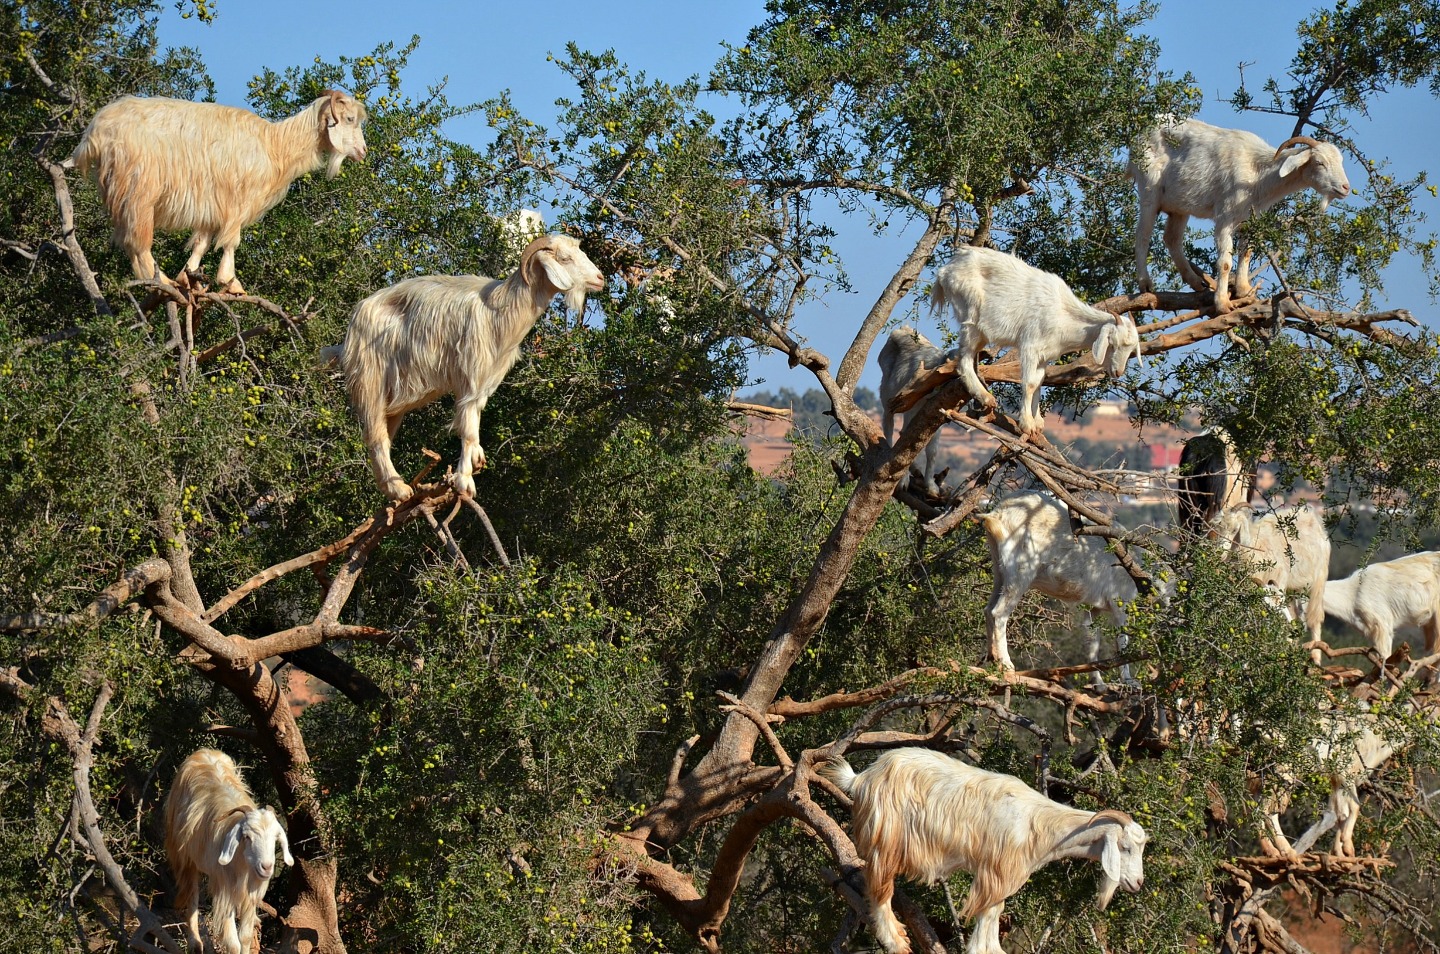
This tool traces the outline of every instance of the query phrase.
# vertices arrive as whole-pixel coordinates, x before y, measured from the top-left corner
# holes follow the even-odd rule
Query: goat
[[[1132,355],[1143,368],[1140,339],[1133,319],[1126,315],[1112,315],[1082,303],[1059,277],[1035,268],[1012,255],[980,247],[960,246],[953,260],[938,271],[929,301],[937,314],[950,304],[959,326],[958,371],[971,395],[993,410],[998,402],[976,375],[976,358],[985,346],[1017,347],[1024,397],[1020,418],[1023,436],[1034,439],[1044,432],[1037,394],[1044,380],[1044,367],[1069,352],[1090,348],[1096,361],[1114,377],[1122,376]]]
[[[1192,215],[1214,221],[1217,260],[1213,302],[1218,313],[1231,310],[1230,283],[1235,230],[1252,214],[1265,211],[1294,192],[1313,187],[1321,196],[1323,212],[1332,199],[1343,199],[1351,191],[1338,147],[1306,136],[1294,136],[1274,149],[1259,137],[1247,131],[1217,127],[1192,119],[1155,128],[1131,153],[1127,172],[1134,179],[1139,197],[1139,215],[1135,248],[1136,277],[1141,292],[1154,291],[1147,263],[1151,237],[1159,212],[1168,214],[1163,240],[1180,275],[1193,289],[1206,290],[1206,280],[1187,259],[1182,245],[1188,220]],[[1236,295],[1243,298],[1253,292],[1249,274],[1248,242],[1235,275]]]
[[[1251,579],[1268,592],[1269,602],[1293,621],[1302,616],[1313,640],[1320,640],[1325,610],[1325,600],[1331,545],[1322,521],[1308,505],[1300,504],[1277,511],[1255,511],[1246,504],[1223,511],[1213,521],[1216,534],[1225,548],[1244,550],[1251,565]],[[1322,656],[1317,648],[1312,648],[1312,659],[1318,664]],[[1290,593],[1304,593],[1303,599],[1291,599]]]
[[[1250,475],[1243,472],[1230,435],[1224,428],[1212,428],[1185,441],[1177,470],[1177,505],[1179,526],[1192,534],[1204,535],[1209,532],[1212,519],[1222,511],[1247,504],[1252,480]]]
[[[258,807],[232,759],[221,751],[206,748],[194,752],[182,764],[166,800],[166,855],[176,879],[179,906],[187,912],[187,940],[191,951],[203,950],[199,932],[199,892],[201,875],[207,879],[211,903],[210,924],[224,954],[251,954],[258,944],[258,906],[273,875],[277,841],[286,865],[294,865],[285,832],[271,807]],[[238,854],[244,861],[232,865]]]
[[[1328,765],[1330,789],[1327,811],[1337,825],[1332,852],[1337,855],[1355,857],[1353,835],[1360,813],[1359,785],[1373,772],[1411,743],[1403,738],[1381,732],[1381,717],[1369,711],[1351,715],[1328,713],[1321,717],[1322,734],[1310,742],[1318,761]],[[1280,826],[1280,816],[1289,805],[1289,791],[1266,795],[1260,805],[1267,833],[1260,837],[1261,849],[1268,855],[1293,858],[1297,855]],[[1405,706],[1432,723],[1436,715],[1435,709],[1411,699]],[[1293,774],[1286,766],[1277,773],[1284,782],[1294,784]]]
[[[298,114],[272,123],[243,108],[165,98],[120,97],[95,114],[71,157],[81,173],[92,173],[112,222],[114,242],[128,254],[136,279],[169,281],[154,262],[152,247],[155,230],[191,229],[190,256],[180,279],[199,268],[201,259],[213,242],[223,249],[215,283],[235,293],[244,293],[234,270],[234,255],[243,229],[256,222],[283,199],[294,179],[324,166],[333,179],[346,157],[361,161],[367,152],[361,127],[366,118],[365,106],[343,92],[328,90]]]
[[[894,423],[895,413],[891,408],[897,396],[921,377],[927,371],[944,364],[945,354],[928,339],[910,326],[903,325],[892,331],[878,358],[881,375],[879,388],[884,436],[889,443],[894,444]],[[935,477],[939,441],[937,433],[929,442],[919,458],[919,470],[927,494],[938,496],[939,490]],[[910,471],[908,470],[897,485],[904,490],[910,486]]]
[[[1418,631],[1424,634],[1426,656],[1440,651],[1440,552],[1427,551],[1364,567],[1344,579],[1327,581],[1323,596],[1324,612],[1341,620],[1364,635],[1383,658],[1389,659],[1397,631]]]
[[[344,342],[338,348],[352,406],[361,426],[373,475],[386,496],[399,502],[414,492],[395,470],[390,454],[391,443],[406,414],[452,392],[455,396],[454,428],[462,444],[452,483],[458,494],[474,496],[473,472],[486,464],[479,438],[480,413],[517,358],[520,344],[556,294],[563,294],[568,308],[582,311],[587,291],[603,290],[605,278],[570,235],[546,235],[533,240],[522,253],[519,268],[504,281],[475,275],[415,277],[370,295],[355,306]],[[334,358],[337,348],[328,348],[321,358]]]
[[[1127,813],[1111,810],[1090,812],[1051,801],[1012,776],[977,769],[935,751],[903,747],[883,752],[869,769],[857,774],[844,759],[833,758],[818,766],[819,773],[853,796],[852,827],[856,850],[865,860],[866,893],[876,937],[889,954],[907,954],[911,949],[906,933],[891,907],[895,877],[902,876],[933,884],[962,869],[975,876],[960,917],[976,917],[966,954],[1005,954],[999,940],[999,922],[1005,900],[1018,891],[1036,869],[1063,857],[1099,861],[1103,872],[1096,905],[1103,911],[1119,886],[1134,894],[1143,886],[1143,853],[1148,835]]]
[[[1060,502],[1047,494],[1031,491],[1008,496],[980,519],[991,556],[993,589],[985,614],[990,657],[1008,671],[1015,668],[1008,651],[1007,624],[1024,594],[1033,589],[1062,602],[1078,622],[1086,640],[1088,661],[1098,659],[1099,641],[1087,619],[1075,616],[1080,606],[1104,610],[1118,629],[1128,621],[1122,603],[1135,600],[1138,590],[1133,579],[1097,537],[1082,541],[1071,529],[1068,511]]]

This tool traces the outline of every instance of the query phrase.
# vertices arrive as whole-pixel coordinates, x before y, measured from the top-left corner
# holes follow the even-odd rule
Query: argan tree
[[[1061,275],[1088,300],[1140,323],[1148,368],[1115,382],[1083,354],[1049,368],[1047,399],[1077,409],[1107,395],[1128,399],[1137,423],[1225,425],[1246,458],[1276,461],[1284,485],[1321,495],[1331,524],[1412,543],[1438,520],[1436,341],[1405,310],[1372,310],[1391,257],[1433,250],[1416,205],[1426,181],[1396,182],[1343,124],[1389,87],[1434,80],[1434,4],[1343,4],[1301,22],[1298,54],[1266,105],[1349,150],[1356,195],[1324,214],[1303,194],[1247,226],[1269,272],[1260,296],[1217,315],[1210,292],[1127,294],[1135,210],[1125,151],[1162,114],[1196,110],[1194,86],[1158,71],[1146,8],[1103,2],[781,2],[702,79],[658,81],[575,45],[554,59],[576,90],[550,117],[523,117],[504,92],[476,108],[403,89],[410,44],[303,68],[257,63],[250,106],[276,117],[338,84],[368,102],[370,158],[333,181],[302,179],[240,247],[252,297],[129,283],[93,188],[63,164],[93,110],[122,91],[200,97],[211,89],[197,53],[157,49],[151,2],[55,2],[7,9],[0,107],[10,198],[0,216],[0,526],[0,752],[0,915],[27,949],[181,951],[160,839],[161,803],[179,761],[203,744],[235,753],[260,795],[283,809],[297,863],[271,886],[265,950],[805,950],[865,942],[864,866],[847,832],[848,800],[813,771],[828,756],[923,744],[1023,778],[1059,801],[1131,812],[1151,833],[1145,892],[1095,914],[1087,869],[1051,865],[1008,903],[1010,946],[1039,950],[1304,950],[1298,930],[1324,911],[1387,943],[1435,949],[1434,706],[1425,688],[1438,660],[1324,645],[1325,666],[1312,665],[1303,636],[1213,543],[1117,523],[1118,477],[1076,465],[1060,446],[1022,440],[1007,414],[973,415],[963,385],[943,368],[905,397],[916,411],[892,448],[856,396],[867,354],[958,243],[995,244]],[[418,494],[391,507],[375,492],[337,373],[317,366],[359,297],[414,272],[507,273],[515,264],[497,217],[543,205],[611,278],[588,316],[543,318],[482,422],[489,461],[474,500],[456,498],[434,467],[450,440],[443,403],[412,415],[394,452]],[[1012,650],[1030,669],[1005,673],[984,662],[985,549],[970,519],[990,496],[1027,482],[1046,487],[1141,583],[1122,654],[1084,665],[1039,602],[1027,602],[1011,628]],[[777,350],[814,379],[836,424],[831,440],[801,443],[777,481],[753,473],[734,437],[738,390],[755,349]],[[1378,718],[1399,753],[1366,780],[1358,859],[1321,851],[1329,771],[1311,747],[1325,712]],[[900,475],[946,421],[984,434],[994,454],[937,500],[896,490]],[[963,874],[934,889],[904,884],[896,905],[920,950],[960,949]],[[870,297],[844,355],[822,354],[796,333],[796,313],[839,287]],[[859,287],[835,247],[860,229],[889,236],[894,271],[876,288]],[[1261,806],[1284,795],[1297,858],[1260,854]],[[482,149],[446,139],[443,122],[482,109],[494,135]],[[1003,354],[980,369],[1011,408],[1018,367]],[[171,268],[185,257],[175,236],[156,253]],[[329,687],[306,709],[303,674]]]

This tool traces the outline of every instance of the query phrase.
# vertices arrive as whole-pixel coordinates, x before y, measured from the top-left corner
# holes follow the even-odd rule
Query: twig
[[[726,403],[726,409],[748,417],[752,417],[767,420],[781,420],[788,421],[793,420],[793,408],[778,408],[732,400]]]
[[[470,497],[463,496],[459,498],[475,512],[486,532],[502,566],[507,569],[511,569],[511,563],[501,542],[483,507]]]
[[[783,723],[784,717],[761,713],[744,704],[737,696],[724,691],[716,691],[718,696],[730,703],[721,707],[721,711],[738,712],[754,723],[773,750],[781,767],[787,771],[794,768],[794,763],[780,742],[771,725],[771,718]]]

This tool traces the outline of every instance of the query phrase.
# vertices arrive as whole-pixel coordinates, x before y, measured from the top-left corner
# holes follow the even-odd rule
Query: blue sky
[[[544,125],[553,117],[553,101],[573,94],[567,78],[546,58],[572,40],[589,50],[611,49],[630,67],[671,82],[708,71],[722,53],[721,41],[742,44],[749,29],[765,18],[763,3],[746,0],[698,3],[615,0],[600,3],[553,0],[544,4],[371,0],[283,3],[272,0],[220,0],[213,24],[181,19],[169,3],[161,27],[162,44],[198,47],[216,83],[219,101],[243,106],[247,81],[264,66],[276,69],[344,55],[363,55],[385,40],[401,45],[416,33],[423,38],[403,80],[412,92],[448,76],[452,102],[478,102],[508,88],[519,110]],[[1289,121],[1255,113],[1237,114],[1223,101],[1239,85],[1239,64],[1245,63],[1248,84],[1257,93],[1266,76],[1282,74],[1296,47],[1294,25],[1317,5],[1311,3],[1169,0],[1145,30],[1161,42],[1161,68],[1193,72],[1206,100],[1199,117],[1215,124],[1247,128],[1276,143],[1289,135]],[[796,330],[837,363],[876,295],[915,240],[904,233],[873,239],[863,217],[848,228],[842,220],[837,248],[847,262],[856,293],[833,291],[798,314]],[[1369,153],[1390,158],[1394,174],[1407,177],[1422,169],[1440,139],[1440,104],[1424,87],[1389,93],[1356,128]],[[1402,261],[1387,274],[1388,304],[1409,309],[1433,328],[1437,314],[1417,266]],[[814,377],[774,356],[762,356],[751,365],[766,387],[811,388]],[[457,140],[478,142],[485,134],[483,121],[460,120],[446,132]],[[1440,202],[1421,193],[1433,229],[1440,229]],[[924,313],[917,327],[936,338],[941,329]],[[878,373],[872,363],[861,384],[878,387]],[[1362,188],[1361,176],[1351,169],[1352,184]]]

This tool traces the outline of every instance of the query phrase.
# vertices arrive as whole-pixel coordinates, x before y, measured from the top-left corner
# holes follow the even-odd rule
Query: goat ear
[[[1279,169],[1279,177],[1284,178],[1294,172],[1310,160],[1313,152],[1308,148],[1302,148],[1293,154],[1285,158]]]
[[[538,259],[550,283],[560,292],[568,291],[575,284],[575,278],[571,273],[557,262],[553,256],[548,254]]]
[[[519,269],[522,281],[528,286],[534,286],[539,277],[536,270],[544,267],[539,253],[551,247],[547,237],[541,236],[530,243],[522,252]]]
[[[240,839],[245,821],[243,817],[236,821],[227,834],[223,843],[218,859],[219,864],[223,866],[231,863],[238,849]]]
[[[1115,328],[1111,325],[1104,325],[1097,337],[1092,349],[1092,353],[1096,362],[1103,366],[1113,345],[1115,336]]]
[[[293,866],[294,862],[288,842],[288,838],[283,827],[278,824],[278,817],[276,827],[278,843],[281,849],[283,860],[287,866]],[[272,817],[277,816],[275,812],[267,806],[267,811],[269,811]]]
[[[1119,837],[1121,829],[1116,825],[1107,825],[1103,836],[1100,863],[1107,878],[1117,882],[1121,880],[1121,854],[1119,846]]]

